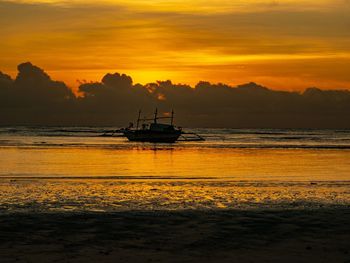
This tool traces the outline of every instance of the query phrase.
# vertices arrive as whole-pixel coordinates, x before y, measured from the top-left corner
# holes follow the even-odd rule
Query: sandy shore
[[[334,208],[322,208],[314,210],[245,210],[171,211],[97,213],[16,213],[0,215],[0,262],[350,262],[350,207],[343,206]]]

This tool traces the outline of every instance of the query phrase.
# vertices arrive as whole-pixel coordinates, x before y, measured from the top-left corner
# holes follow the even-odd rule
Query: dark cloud
[[[14,82],[13,90],[16,94],[17,98],[20,98],[20,101],[24,103],[30,103],[51,104],[56,102],[58,103],[74,97],[72,91],[62,82],[58,81],[54,81],[41,69],[28,62],[18,65],[18,74]]]
[[[0,106],[4,109],[1,113],[1,124],[44,124],[50,122],[56,122],[59,124],[65,122],[65,120],[60,118],[62,114],[68,114],[72,110],[74,102],[74,95],[71,90],[62,82],[53,80],[41,69],[28,62],[27,63],[23,63],[18,66],[18,75],[13,81],[6,75],[1,75],[0,87],[6,83],[8,84],[2,90],[6,89],[6,102]]]
[[[3,99],[3,96],[7,93],[8,93],[10,89],[13,84],[13,80],[12,79],[9,75],[5,74],[0,71],[0,92],[1,96],[0,99]]]
[[[272,90],[255,83],[250,83],[233,87],[223,84],[213,84],[204,81],[200,82],[194,87],[181,84],[175,84],[170,81],[160,81],[144,85],[134,84],[131,77],[124,74],[115,73],[105,75],[100,82],[80,84],[79,91],[85,95],[81,97],[75,97],[69,88],[62,82],[52,80],[43,70],[29,63],[24,63],[18,66],[18,74],[14,81],[6,74],[0,73],[1,119],[1,125],[20,124],[57,125],[124,125],[129,121],[134,119],[138,109],[142,108],[144,112],[152,113],[154,108],[158,107],[160,111],[169,111],[174,108],[176,115],[176,120],[179,125],[193,127],[287,128],[350,128],[350,91],[344,90],[323,90],[316,88],[310,88],[301,93]]]
[[[137,112],[139,107],[144,107],[149,110],[152,108],[156,101],[150,92],[141,85],[134,85],[131,77],[124,74],[115,73],[113,74],[106,74],[103,78],[101,82],[93,83],[87,83],[83,84],[79,87],[79,91],[83,93],[84,97],[78,99],[79,111],[90,116],[86,123],[101,125],[116,125],[126,123],[135,117],[135,112]]]
[[[13,80],[12,79],[9,75],[5,74],[0,71],[0,104],[2,108],[7,107],[11,100],[10,95],[11,88],[13,84]]]
[[[0,70],[0,88],[5,88],[10,86],[8,85],[11,85],[13,81],[11,77],[8,75],[4,73],[3,74]]]

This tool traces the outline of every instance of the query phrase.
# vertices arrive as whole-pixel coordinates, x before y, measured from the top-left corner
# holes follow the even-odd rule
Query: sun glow
[[[347,25],[350,23],[348,14],[349,2],[343,1],[333,1],[293,0],[278,2],[255,1],[201,0],[188,2],[183,0],[163,1],[123,0],[107,1],[50,1],[46,0],[2,2],[0,8],[1,33],[0,38],[0,70],[15,75],[17,65],[22,62],[30,61],[46,70],[56,79],[64,81],[76,89],[80,81],[99,81],[108,72],[117,72],[125,73],[133,77],[134,81],[143,83],[169,79],[174,81],[193,85],[200,80],[233,84],[254,81],[263,81],[263,85],[292,90],[305,88],[311,85],[323,88],[349,88],[350,79],[349,75],[350,43]]]

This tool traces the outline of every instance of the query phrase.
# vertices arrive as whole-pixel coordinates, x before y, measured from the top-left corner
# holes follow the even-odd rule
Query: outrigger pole
[[[156,107],[156,109],[154,115],[154,123],[157,123],[157,118],[158,120],[157,115],[158,111]]]
[[[137,125],[136,129],[138,130],[139,126],[140,119],[141,115],[141,109],[140,109],[138,114]]]
[[[172,108],[171,117],[171,125],[173,125],[174,115],[174,111]]]

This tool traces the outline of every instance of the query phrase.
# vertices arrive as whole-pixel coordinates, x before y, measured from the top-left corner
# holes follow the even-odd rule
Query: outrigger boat
[[[182,131],[182,129],[173,125],[174,119],[174,111],[171,112],[171,116],[163,116],[159,118],[157,108],[154,114],[154,118],[150,119],[145,118],[141,119],[141,109],[139,112],[137,122],[136,129],[133,129],[133,123],[130,123],[129,127],[120,130],[123,135],[128,138],[129,141],[146,142],[150,142],[159,143],[157,142],[166,143],[173,143],[177,141],[182,136],[184,141],[202,141],[205,139],[198,134],[192,133],[187,133]],[[170,119],[170,124],[158,123],[159,119]],[[189,138],[185,138],[184,134],[194,135],[196,137]],[[141,129],[140,126],[141,121],[142,122]],[[154,122],[146,123],[150,121]]]

